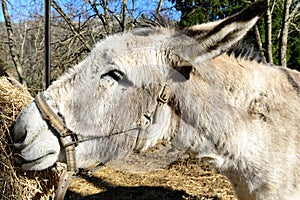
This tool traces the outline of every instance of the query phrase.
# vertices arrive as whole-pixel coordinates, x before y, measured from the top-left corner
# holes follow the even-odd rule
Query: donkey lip
[[[22,154],[16,153],[13,155],[13,159],[16,164],[25,164],[37,162],[41,160],[50,155],[55,154],[53,153],[49,153],[42,156],[38,158],[32,160],[28,160],[21,155]]]
[[[26,162],[26,160],[22,155],[18,153],[14,153],[13,156],[13,160],[15,164],[19,164],[19,165],[25,162]]]

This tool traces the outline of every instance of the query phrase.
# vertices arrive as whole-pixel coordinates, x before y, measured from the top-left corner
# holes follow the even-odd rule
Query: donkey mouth
[[[22,167],[23,169],[28,170],[32,170],[34,167],[35,166],[39,165],[50,157],[55,155],[55,153],[53,152],[51,152],[44,155],[34,159],[26,159],[22,154],[18,153],[14,153],[13,158],[14,163],[17,165],[23,166]]]

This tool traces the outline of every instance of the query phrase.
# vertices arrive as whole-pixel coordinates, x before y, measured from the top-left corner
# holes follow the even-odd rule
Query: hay
[[[145,173],[132,173],[115,170],[109,166],[105,166],[99,170],[91,177],[82,177],[72,180],[66,198],[74,200],[78,200],[82,199],[89,200],[95,199],[102,200],[141,200],[139,199],[148,200],[154,199],[175,200],[235,200],[237,199],[230,184],[227,179],[209,166],[209,165],[198,159],[193,159],[186,155],[185,155],[177,161],[173,163],[167,168]]]
[[[32,99],[32,98],[28,91],[15,80],[7,77],[0,77],[0,158],[0,193],[1,199],[50,199],[54,197],[55,191],[55,185],[57,181],[57,172],[50,169],[39,172],[25,172],[19,167],[15,167],[12,162],[11,135],[10,129],[19,113]]]

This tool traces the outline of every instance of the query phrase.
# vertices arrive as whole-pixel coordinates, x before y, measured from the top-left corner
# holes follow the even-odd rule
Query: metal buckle
[[[64,148],[72,145],[75,145],[76,148],[80,142],[80,140],[79,136],[75,133],[69,130],[67,133],[68,134],[66,134],[59,136],[61,144]],[[71,138],[71,142],[69,142],[69,143],[65,141],[66,139],[66,137],[70,137]]]
[[[161,93],[160,94],[157,99],[157,101],[162,103],[164,104],[168,102],[171,92],[171,88],[167,85],[164,85],[164,86]]]

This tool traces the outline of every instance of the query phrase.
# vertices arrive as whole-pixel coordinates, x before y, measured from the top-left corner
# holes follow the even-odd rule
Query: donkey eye
[[[108,76],[112,78],[116,81],[118,82],[119,80],[123,78],[124,74],[122,71],[115,69],[113,70],[111,70],[106,73],[105,73],[101,75],[101,78],[105,78],[103,77]]]

